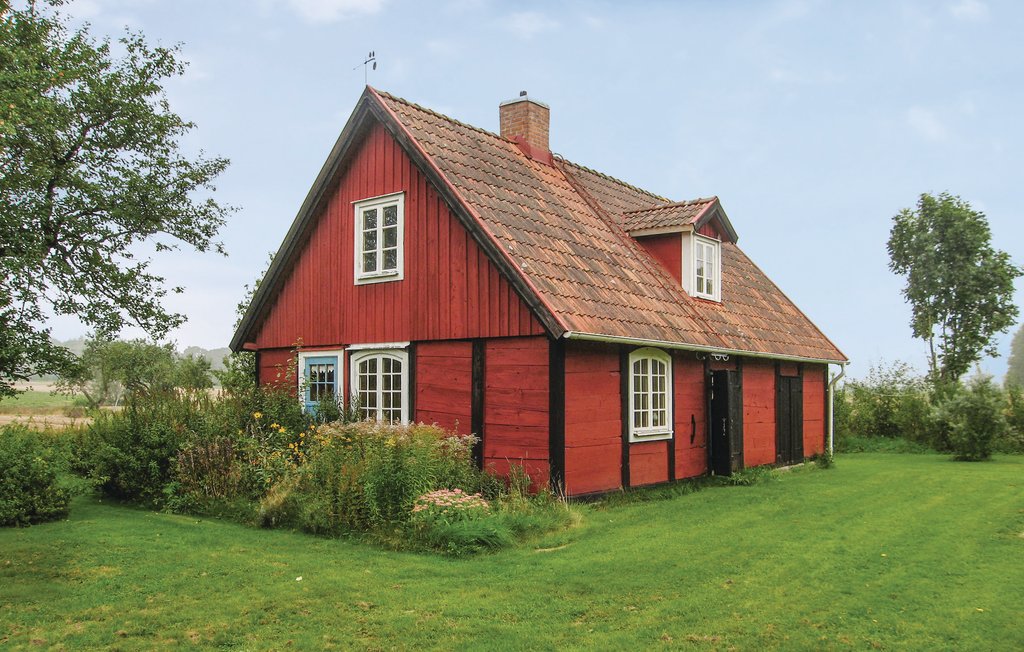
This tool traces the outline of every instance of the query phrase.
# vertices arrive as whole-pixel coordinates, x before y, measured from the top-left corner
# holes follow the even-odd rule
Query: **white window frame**
[[[401,407],[400,423],[407,424],[410,418],[409,411],[410,396],[409,387],[409,357],[408,350],[396,348],[392,345],[378,345],[378,348],[350,347],[350,363],[349,367],[350,389],[350,395],[354,400],[358,400],[360,396],[359,379],[359,364],[368,359],[375,358],[379,360],[386,358],[397,360],[401,363],[402,367],[400,383]],[[383,409],[381,395],[383,389],[381,380],[382,366],[378,365],[377,399],[376,418],[380,420]],[[359,411],[364,410],[363,406],[359,404]]]
[[[671,355],[662,350],[648,347],[635,350],[629,354],[627,372],[629,376],[627,385],[628,397],[628,429],[630,442],[653,441],[671,439],[674,433],[673,424],[673,367]],[[635,425],[635,414],[639,408],[648,415],[648,423],[653,422],[655,392],[652,387],[652,368],[651,360],[665,365],[665,390],[662,398],[664,402],[665,421],[664,425],[640,427]],[[642,360],[649,360],[646,378],[646,408],[635,405],[637,377],[634,373],[634,364]]]
[[[721,276],[722,267],[721,244],[719,240],[693,234],[690,239],[689,256],[683,258],[688,260],[688,275],[689,285],[687,289],[692,296],[720,302],[721,298]],[[712,293],[698,291],[697,265],[698,249],[704,247],[710,248],[714,256],[714,260],[711,271]]]
[[[398,192],[353,202],[354,212],[354,277],[356,285],[402,280],[404,275],[404,192]],[[364,256],[363,245],[363,211],[371,208],[378,208],[377,243],[377,269],[366,273],[363,269]],[[391,205],[397,206],[397,245],[396,249],[397,267],[392,270],[383,270],[383,209]]]
[[[308,379],[306,375],[306,359],[311,358],[333,356],[337,356],[337,362],[335,370],[335,379],[336,397],[340,404],[343,399],[343,395],[345,367],[345,349],[333,349],[329,350],[306,350],[298,352],[297,359],[297,371],[296,375],[297,385],[297,394],[301,405],[305,406],[306,400],[305,390],[308,384]]]

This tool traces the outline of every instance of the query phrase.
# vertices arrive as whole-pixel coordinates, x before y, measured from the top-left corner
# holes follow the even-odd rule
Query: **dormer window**
[[[403,253],[404,227],[404,193],[401,192],[355,202],[355,283],[360,284],[399,280],[403,278],[404,257]]]
[[[699,236],[693,236],[693,257],[694,265],[693,272],[694,286],[693,295],[699,297],[716,301],[720,300],[720,242]]]

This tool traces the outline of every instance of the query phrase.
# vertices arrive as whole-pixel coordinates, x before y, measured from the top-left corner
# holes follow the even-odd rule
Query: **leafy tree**
[[[181,390],[192,393],[212,387],[209,361],[195,356],[178,357],[171,343],[161,345],[141,340],[122,341],[102,338],[92,338],[87,341],[85,349],[77,364],[57,381],[59,390],[72,395],[83,395],[91,409],[106,404],[117,404],[129,396],[171,392]]]
[[[227,167],[227,159],[185,156],[179,141],[195,126],[170,110],[162,88],[163,81],[185,72],[178,48],[149,47],[141,35],[129,32],[119,41],[123,55],[113,55],[110,41],[90,38],[86,27],[70,30],[57,10],[62,0],[29,0],[25,8],[16,10],[8,0],[0,1],[0,223],[0,395],[12,393],[12,382],[34,374],[67,372],[74,359],[51,341],[44,320],[51,314],[73,314],[100,333],[116,333],[127,323],[137,324],[157,340],[185,320],[183,315],[169,313],[160,303],[168,290],[163,278],[149,271],[149,250],[162,251],[185,245],[200,251],[224,251],[214,239],[230,209],[200,195],[212,190],[212,180]]]
[[[1011,345],[1011,350],[1008,362],[1008,368],[1004,383],[1007,386],[1015,385],[1020,387],[1024,387],[1024,325],[1023,323],[1014,336]]]
[[[1019,312],[1013,302],[1014,280],[1022,274],[1021,268],[1010,261],[1008,254],[992,247],[990,230],[985,216],[958,197],[943,193],[937,196],[921,194],[916,209],[904,209],[894,217],[888,245],[891,270],[907,278],[903,293],[911,306],[913,335],[928,342],[931,381],[942,384],[958,380],[983,354],[996,355],[993,339],[996,333],[1008,331]]]

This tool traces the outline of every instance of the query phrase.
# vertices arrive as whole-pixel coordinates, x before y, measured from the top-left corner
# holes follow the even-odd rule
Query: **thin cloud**
[[[929,141],[936,142],[944,140],[947,136],[947,130],[944,124],[933,111],[922,107],[911,107],[906,114],[906,120],[908,125],[923,138]]]
[[[325,23],[336,22],[352,16],[361,14],[365,15],[379,12],[387,0],[287,0],[287,6],[305,20],[312,23]]]
[[[510,14],[505,20],[505,27],[515,35],[525,39],[530,39],[542,33],[556,29],[559,25],[558,22],[540,12],[531,11]]]
[[[962,0],[949,7],[949,11],[952,16],[959,20],[982,21],[987,20],[989,16],[989,9],[987,5],[980,0]]]

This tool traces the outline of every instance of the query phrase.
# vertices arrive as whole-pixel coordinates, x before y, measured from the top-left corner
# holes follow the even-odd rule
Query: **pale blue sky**
[[[182,253],[156,259],[155,268],[187,291],[169,302],[191,320],[173,336],[180,345],[223,346],[230,339],[236,301],[278,245],[363,88],[362,59],[374,49],[380,67],[368,77],[372,85],[480,127],[497,131],[497,105],[524,90],[551,106],[551,149],[568,158],[677,200],[718,194],[740,236],[740,245],[853,360],[852,376],[863,376],[874,361],[900,359],[922,366],[926,347],[910,337],[908,309],[900,295],[901,280],[888,272],[885,244],[892,215],[914,204],[919,192],[953,191],[988,215],[997,245],[1024,264],[1020,177],[1024,166],[1024,45],[1024,3],[965,0],[942,2],[540,2],[337,0],[200,1],[78,0],[65,9],[78,20],[89,20],[94,33],[118,35],[126,24],[162,44],[182,43],[190,71],[167,86],[172,108],[199,125],[186,144],[233,160],[218,184],[219,200],[240,207],[221,234],[230,257]],[[58,337],[78,336],[83,328],[66,320],[54,323]],[[1003,360],[985,361],[984,368],[1002,377]]]

